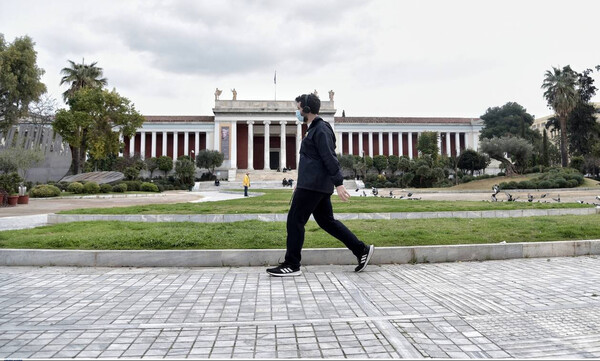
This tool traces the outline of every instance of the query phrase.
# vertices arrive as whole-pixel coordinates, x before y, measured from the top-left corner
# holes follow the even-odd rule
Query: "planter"
[[[16,206],[18,201],[19,196],[17,195],[9,195],[8,198],[8,206]]]
[[[22,195],[18,196],[18,204],[28,204],[29,200],[29,195]]]

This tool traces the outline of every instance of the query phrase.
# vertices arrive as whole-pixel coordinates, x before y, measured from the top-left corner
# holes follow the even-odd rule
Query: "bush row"
[[[70,183],[66,182],[62,182],[50,184],[37,185],[31,189],[30,196],[34,198],[49,197],[59,196],[64,191],[76,194],[91,194],[115,192],[122,193],[128,191],[134,191],[157,192],[161,191],[157,185],[149,182],[133,181],[124,181],[115,185],[107,184],[98,185],[96,182],[74,182]]]
[[[530,180],[517,182],[515,181],[507,182],[503,182],[499,184],[500,189],[541,189],[564,188],[572,188],[584,184],[584,179],[583,175],[572,169],[568,168],[562,169],[554,168]]]

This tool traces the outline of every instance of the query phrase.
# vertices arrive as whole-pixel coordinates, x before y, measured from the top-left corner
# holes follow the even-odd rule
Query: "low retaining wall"
[[[128,251],[118,250],[105,251],[99,250],[49,250],[4,249],[0,251],[0,266],[74,266],[97,267],[209,267],[232,266],[258,266],[275,265],[284,258],[285,250],[281,249],[271,250],[163,250],[159,251],[137,250]],[[443,262],[499,260],[520,258],[559,257],[591,255],[600,255],[600,240],[581,240],[574,241],[492,244],[435,246],[389,247],[376,247],[370,263],[377,264],[434,263]],[[357,261],[350,251],[344,248],[328,249],[303,249],[303,265],[355,265]]]
[[[335,214],[336,219],[343,220],[382,219],[386,220],[397,219],[420,219],[443,218],[499,218],[545,216],[562,215],[591,215],[600,213],[600,208],[567,208],[563,209],[547,209],[513,210],[471,211],[436,212],[409,212],[387,213],[339,213]],[[82,215],[60,214],[48,214],[48,224],[64,223],[82,221],[119,221],[142,222],[187,222],[210,223],[235,222],[239,221],[256,220],[270,222],[285,222],[288,214],[208,214],[176,215],[172,214],[152,215]]]

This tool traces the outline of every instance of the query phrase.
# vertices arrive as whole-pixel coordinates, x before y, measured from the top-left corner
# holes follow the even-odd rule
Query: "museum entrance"
[[[279,163],[280,151],[278,150],[270,150],[270,169],[273,170],[277,170],[279,167]]]

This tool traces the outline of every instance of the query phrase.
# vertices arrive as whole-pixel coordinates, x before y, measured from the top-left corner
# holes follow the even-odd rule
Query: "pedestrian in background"
[[[247,172],[244,177],[243,181],[244,191],[244,196],[247,197],[248,197],[248,189],[250,186],[250,180],[249,173]]]

